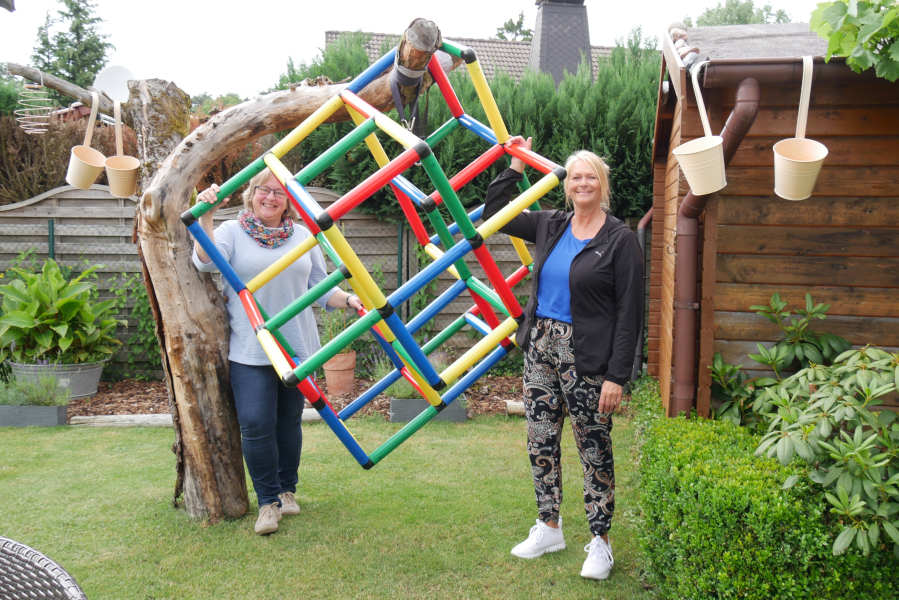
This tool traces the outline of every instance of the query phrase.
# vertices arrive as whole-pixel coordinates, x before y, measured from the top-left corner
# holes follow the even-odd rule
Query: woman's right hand
[[[221,188],[217,184],[213,183],[207,188],[198,194],[197,199],[198,202],[203,202],[214,205],[210,212],[214,211],[215,209],[228,203],[230,197],[223,198],[220,203],[216,204],[217,200],[217,194]]]
[[[524,149],[531,150],[533,142],[532,137],[528,137],[526,140],[521,136],[512,136],[507,143],[511,145],[519,145]],[[510,164],[510,168],[522,174],[526,164],[519,158],[513,156]]]

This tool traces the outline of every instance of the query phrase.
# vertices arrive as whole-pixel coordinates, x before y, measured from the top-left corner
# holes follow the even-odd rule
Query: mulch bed
[[[89,398],[74,399],[68,406],[68,416],[128,415],[170,413],[168,392],[164,381],[123,380],[115,382],[100,382],[97,394]],[[522,385],[520,376],[486,376],[475,382],[464,392],[469,418],[480,415],[505,414],[507,400],[522,401]],[[328,398],[334,408],[339,411],[370,387],[371,382],[357,379],[354,394]],[[378,413],[389,418],[389,399],[382,394],[359,411],[359,415]]]

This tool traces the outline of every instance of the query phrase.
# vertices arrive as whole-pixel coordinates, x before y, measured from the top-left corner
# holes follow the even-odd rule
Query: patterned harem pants
[[[575,441],[583,467],[585,508],[591,531],[594,535],[603,535],[610,529],[614,508],[614,470],[611,438],[612,420],[611,413],[599,413],[598,404],[603,380],[601,376],[579,376],[575,369],[571,324],[539,317],[530,331],[528,348],[524,361],[524,376],[525,408],[528,427],[528,452],[531,463],[539,518],[544,522],[558,519],[562,499],[561,436],[565,411],[569,414]]]

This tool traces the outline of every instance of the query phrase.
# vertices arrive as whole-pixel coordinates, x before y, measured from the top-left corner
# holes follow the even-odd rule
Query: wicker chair
[[[58,599],[63,600],[86,600],[86,596],[73,578],[59,565],[38,551],[22,543],[0,536],[0,600]]]

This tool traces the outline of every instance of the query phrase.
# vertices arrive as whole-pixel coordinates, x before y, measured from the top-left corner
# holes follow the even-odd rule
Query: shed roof
[[[788,58],[806,56],[824,56],[828,42],[810,30],[808,23],[788,23],[786,24],[756,24],[700,27],[687,29],[686,41],[690,46],[698,48],[700,56],[704,56],[713,60],[726,59],[743,59],[751,63],[753,59],[772,58]]]
[[[488,39],[445,37],[455,43],[469,47],[475,52],[485,76],[490,79],[500,70],[510,75],[517,82],[527,69],[529,62],[531,42]],[[385,45],[395,46],[400,40],[400,35],[366,32],[360,32],[369,38],[364,47],[371,61],[379,58]],[[610,56],[613,47],[593,46],[591,50],[594,74],[596,72],[598,58]],[[350,32],[344,31],[326,31],[326,46],[336,41],[339,36]]]

